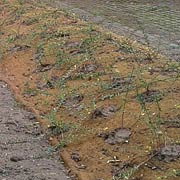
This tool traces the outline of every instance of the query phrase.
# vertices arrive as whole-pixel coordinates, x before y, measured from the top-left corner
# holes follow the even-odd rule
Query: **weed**
[[[67,145],[68,142],[64,139],[60,140],[60,142],[55,146],[55,150],[57,150],[63,148]]]
[[[16,6],[15,15],[16,19],[20,18],[22,14],[24,14],[26,12],[24,7],[23,4],[20,3],[23,3],[24,0],[19,0],[20,4],[19,6]]]
[[[129,180],[131,178],[134,173],[138,171],[139,168],[135,166],[135,167],[130,168],[130,169],[123,172],[118,175],[118,177],[114,177],[113,179],[115,180],[122,179],[126,180],[124,179]]]
[[[152,144],[154,144],[157,146],[154,148],[158,148],[159,144],[160,146],[159,141],[159,135],[162,135],[158,132],[163,132],[160,129],[160,128],[159,124],[160,126],[159,120],[160,122],[160,118],[153,120],[150,114],[151,114],[148,108],[147,109],[147,105],[143,102],[145,101],[140,101],[141,108],[141,112],[142,120],[145,121],[148,127],[149,128],[152,135]],[[158,141],[156,145],[156,140]],[[159,121],[156,121],[157,120]]]
[[[37,89],[31,88],[28,82],[24,83],[24,90],[23,94],[26,95],[30,96],[29,97],[37,95],[38,92]]]
[[[120,40],[116,38],[110,33],[104,34],[92,25],[89,26],[82,23],[71,23],[72,18],[68,22],[69,15],[63,14],[62,19],[58,10],[51,10],[45,11],[43,6],[42,14],[38,15],[40,8],[38,9],[37,16],[30,15],[23,21],[21,21],[22,14],[29,8],[24,8],[25,0],[19,0],[18,6],[13,6],[13,17],[8,18],[7,24],[1,20],[2,27],[1,36],[3,48],[0,51],[0,57],[5,51],[6,45],[17,43],[21,28],[29,34],[24,39],[31,44],[32,50],[37,50],[33,58],[37,60],[35,66],[40,69],[33,74],[37,80],[45,89],[37,91],[29,82],[24,84],[24,95],[34,96],[38,93],[38,99],[33,98],[33,102],[42,100],[42,113],[46,110],[50,111],[47,117],[49,120],[49,130],[50,136],[57,138],[59,142],[55,147],[56,150],[63,147],[77,139],[77,142],[82,137],[92,146],[93,151],[102,142],[96,141],[96,135],[98,131],[116,128],[115,126],[125,127],[125,117],[127,112],[131,117],[131,122],[127,117],[127,124],[131,123],[135,117],[135,123],[141,121],[142,128],[147,130],[149,142],[145,142],[144,137],[138,149],[144,156],[144,149],[142,146],[152,143],[155,150],[162,144],[162,140],[166,144],[168,136],[163,132],[162,125],[162,118],[165,114],[166,107],[162,104],[167,98],[170,103],[169,96],[165,98],[165,93],[167,89],[167,95],[171,94],[175,101],[173,108],[176,108],[178,114],[179,106],[179,102],[178,90],[175,83],[178,83],[180,71],[178,63],[168,62],[160,62],[153,61],[159,56],[149,48],[150,44],[145,32],[144,33],[148,48],[139,47],[135,47],[132,42],[125,38]],[[68,122],[67,116],[71,120],[76,123],[89,119],[89,114],[102,106],[107,105],[112,103],[120,104],[120,120],[118,115],[104,121],[99,121],[97,128],[97,123],[84,121],[82,125],[78,126]],[[119,179],[131,179],[134,174],[138,171],[141,165],[124,168],[119,174]],[[3,42],[3,37],[7,37],[7,35],[3,28],[10,23],[14,24],[21,22],[21,26],[10,32],[5,44]],[[140,133],[134,133],[130,144],[123,144],[131,154],[131,142],[137,149],[136,136]],[[105,109],[105,115],[116,112],[111,106],[109,109]],[[168,174],[173,177],[179,176],[179,170],[175,170],[173,174]],[[148,70],[150,64],[154,70],[151,75]],[[34,32],[28,33],[25,29],[33,28]],[[40,103],[38,103],[39,112],[41,110]],[[116,152],[121,159],[123,155]],[[112,148],[106,147],[110,153]],[[25,25],[32,25],[32,27],[22,26]],[[138,125],[135,130],[140,130]],[[52,106],[57,108],[50,110]],[[85,147],[76,149],[87,149]],[[40,71],[40,76],[41,80],[38,79]],[[169,142],[174,140],[169,138]],[[137,153],[133,150],[132,154]],[[35,63],[32,60],[30,64]],[[112,82],[108,81],[110,77]],[[114,61],[116,59],[122,61]],[[103,118],[100,115],[99,119]],[[133,105],[137,106],[132,108]],[[48,96],[48,98],[43,97]]]
[[[32,17],[30,18],[29,18],[23,21],[23,24],[28,26],[38,22],[39,20],[39,18],[37,17]]]
[[[179,178],[180,176],[180,170],[178,169],[171,169],[173,170],[168,170],[168,172],[166,172],[166,175],[157,177],[157,180],[162,180],[172,178],[172,179],[175,178]]]
[[[38,60],[39,65],[42,66],[43,64],[43,58],[45,57],[45,53],[44,42],[39,42],[37,45],[37,47],[35,55],[35,59]]]
[[[125,110],[127,103],[127,99],[130,87],[130,83],[128,83],[126,89],[125,98],[124,96],[122,107],[121,106],[122,111],[121,122],[121,126],[123,129],[124,125],[124,120]],[[135,68],[133,67],[130,75],[130,79],[133,77]]]
[[[117,48],[117,50],[115,51],[119,52],[120,51],[126,53],[134,53],[135,55],[136,52],[134,48],[132,46],[129,40],[125,39],[121,40],[123,41],[118,42],[114,42]]]
[[[51,121],[50,122],[49,128],[51,129],[51,133],[54,135],[64,135],[62,134],[70,130],[70,126],[72,126],[68,123],[63,122],[65,121],[59,120],[58,120],[56,115],[56,111],[52,111],[48,116],[47,118]]]
[[[68,63],[69,60],[70,62],[70,58],[67,58],[67,56],[65,52],[66,51],[60,50],[56,53],[56,63],[55,63],[57,67],[61,67],[63,64]]]
[[[20,29],[21,25],[18,25],[17,29],[12,29],[12,32],[9,36],[8,34],[7,43],[12,43],[18,39],[20,38]]]
[[[22,5],[24,4],[24,0],[18,0],[18,2],[21,6]]]

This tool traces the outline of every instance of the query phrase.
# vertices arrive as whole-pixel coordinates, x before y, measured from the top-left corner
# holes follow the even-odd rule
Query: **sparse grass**
[[[48,116],[47,118],[49,119],[50,123],[49,128],[50,128],[53,135],[57,135],[61,134],[61,135],[66,132],[70,130],[70,126],[72,126],[68,123],[63,122],[65,121],[59,120],[57,119],[56,115],[56,111],[52,111]]]
[[[116,156],[120,159],[133,161],[137,157],[137,164],[141,164],[150,152],[159,150],[161,146],[167,143],[167,139],[172,139],[176,142],[178,135],[171,129],[165,129],[162,124],[162,119],[177,116],[179,112],[180,97],[179,96],[179,63],[174,61],[165,60],[157,53],[150,49],[137,44],[125,38],[119,38],[113,34],[104,32],[94,25],[90,25],[58,10],[48,9],[45,6],[29,7],[27,2],[23,1],[18,1],[18,5],[13,6],[9,4],[9,9],[17,18],[7,16],[7,21],[1,23],[0,39],[6,43],[0,51],[0,56],[7,56],[2,63],[4,69],[8,69],[7,73],[11,78],[11,72],[18,79],[12,83],[18,88],[20,95],[28,95],[24,97],[28,101],[44,116],[48,118],[49,122],[49,126],[50,136],[57,138],[58,142],[55,147],[56,150],[63,147],[67,148],[68,152],[72,152],[78,149],[80,154],[84,156],[82,163],[86,163],[92,172],[98,174],[95,161],[98,159],[99,167],[102,171],[103,178],[111,178],[112,175],[109,170],[113,166],[105,164],[107,158]],[[132,138],[125,144],[115,144],[114,148],[96,135],[105,131],[106,134],[118,128],[131,128],[132,134]],[[120,110],[115,112],[110,108],[110,112],[113,116],[101,117],[92,120],[91,115],[97,108],[111,105],[112,104],[120,105]],[[141,169],[141,166],[135,166],[128,169],[122,168],[119,177],[113,178],[128,179],[136,176]],[[26,42],[30,47],[28,51],[21,50],[17,52],[9,52],[9,47]],[[119,146],[125,147],[126,151],[122,153],[118,152]],[[9,30],[9,25],[5,24],[11,20],[13,21],[11,26],[16,26]],[[46,85],[38,89],[37,85],[39,82]],[[102,149],[108,152],[106,156],[102,155]],[[173,176],[178,176],[179,172],[177,169]],[[18,38],[22,35],[26,35],[23,39]],[[146,147],[152,147],[147,152]],[[140,149],[132,148],[138,146]]]

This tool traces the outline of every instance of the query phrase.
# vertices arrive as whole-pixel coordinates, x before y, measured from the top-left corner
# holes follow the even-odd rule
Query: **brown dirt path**
[[[65,170],[60,162],[57,157],[60,157],[55,153],[49,151],[50,149],[47,141],[45,135],[43,135],[34,115],[20,108],[14,99],[11,93],[8,89],[6,84],[0,81],[0,179],[3,180],[67,180],[68,178],[65,174]]]

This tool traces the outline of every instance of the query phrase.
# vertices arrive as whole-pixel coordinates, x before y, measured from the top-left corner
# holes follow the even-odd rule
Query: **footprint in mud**
[[[91,115],[91,119],[95,119],[101,117],[106,118],[110,116],[119,110],[119,107],[116,105],[108,105],[108,106],[97,108],[93,111]]]
[[[159,160],[162,160],[168,162],[178,160],[176,159],[180,158],[180,144],[174,144],[172,145],[167,145],[161,148],[159,152],[156,157],[158,157]]]
[[[163,94],[158,90],[148,90],[138,95],[137,98],[140,102],[145,103],[157,102],[161,100],[162,100],[162,98]]]
[[[62,105],[69,108],[78,108],[80,106],[80,102],[84,99],[84,96],[82,95],[78,95],[80,94],[73,96],[72,97],[68,97],[65,99],[61,101],[61,105]]]
[[[121,128],[117,128],[119,129],[116,129],[108,133],[103,133],[98,136],[101,137],[104,139],[105,143],[107,143],[111,145],[113,145],[121,143],[128,143],[130,137],[132,133],[131,133],[130,129]]]

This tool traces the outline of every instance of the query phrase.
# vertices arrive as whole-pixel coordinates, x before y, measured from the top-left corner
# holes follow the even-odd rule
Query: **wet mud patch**
[[[98,136],[102,138],[103,138],[106,144],[107,143],[111,145],[113,145],[121,143],[128,143],[129,141],[129,139],[132,133],[130,130],[131,129],[119,128],[117,129],[116,129],[108,133],[103,133]]]
[[[167,145],[161,148],[159,152],[156,157],[160,160],[162,161],[171,162],[169,161],[174,161],[180,158],[180,144],[174,144],[170,145]]]
[[[49,153],[49,146],[46,135],[44,134],[42,129],[36,121],[36,118],[34,114],[26,111],[19,106],[15,100],[11,92],[7,88],[7,84],[0,81],[0,120],[1,124],[0,129],[0,150],[1,148],[0,178],[1,180],[6,179],[12,180],[39,179],[51,179],[53,180],[58,179],[67,180],[66,173],[65,175],[66,170],[62,167],[61,163],[56,160],[59,159],[57,154],[53,152]]]
[[[142,93],[137,96],[137,100],[141,102],[142,103],[146,103],[157,102],[161,100],[162,100],[163,96],[162,92],[161,92],[158,90],[148,90]]]
[[[84,97],[83,95],[77,94],[77,95],[69,97],[66,98],[60,101],[60,105],[65,107],[69,109],[78,109],[78,107],[79,107],[81,102],[83,101]]]
[[[119,110],[119,107],[116,105],[108,105],[104,107],[96,108],[91,114],[91,115],[90,119],[105,118],[107,118],[115,113]]]

